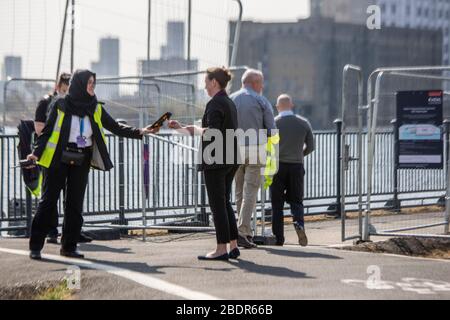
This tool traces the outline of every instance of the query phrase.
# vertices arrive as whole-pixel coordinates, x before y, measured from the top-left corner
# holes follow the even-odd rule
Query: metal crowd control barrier
[[[368,108],[368,125],[369,129],[368,144],[368,152],[367,175],[368,179],[367,190],[367,199],[362,240],[369,240],[371,235],[378,236],[405,236],[402,232],[442,226],[444,227],[443,234],[434,234],[437,236],[444,237],[448,237],[450,218],[450,186],[448,173],[450,169],[450,160],[448,156],[446,158],[446,183],[445,212],[443,217],[438,216],[434,219],[438,222],[430,223],[418,224],[410,226],[397,228],[390,228],[387,230],[380,231],[371,224],[372,181],[374,173],[374,162],[375,140],[377,129],[377,120],[380,102],[382,80],[387,76],[397,76],[405,78],[426,79],[431,80],[450,81],[449,77],[430,74],[428,73],[437,72],[450,71],[450,66],[426,66],[422,67],[379,68],[372,72],[368,80],[367,98]],[[429,236],[431,235],[416,233],[413,234],[409,233],[406,235],[419,237],[424,236]],[[373,80],[376,76],[374,96],[372,90]]]
[[[180,149],[193,159],[198,140],[163,134],[149,137],[141,143],[108,135],[109,144],[116,169],[109,173],[91,172],[85,207],[86,222],[90,226],[107,226],[112,228],[129,229],[173,228],[194,231],[210,230],[208,204],[202,177],[193,169],[191,160],[179,165],[169,166],[171,150]],[[370,217],[370,210],[383,207],[393,193],[395,198],[398,194],[403,202],[416,199],[419,193],[421,199],[438,199],[447,190],[446,202],[449,209],[449,187],[447,173],[445,184],[442,179],[442,172],[413,172],[396,186],[392,181],[392,157],[390,151],[393,139],[392,128],[382,132],[378,130],[367,133],[358,123],[358,130],[352,132],[345,123],[345,115],[350,107],[344,96],[343,103],[343,124],[336,123],[337,130],[315,131],[317,150],[305,160],[305,209],[307,215],[334,213],[344,219],[343,235],[347,239],[359,236],[363,238],[379,233],[369,229],[369,219],[364,220],[365,229],[361,227],[362,220],[361,210],[366,209],[364,216]],[[38,202],[28,198],[20,176],[20,169],[7,169],[17,162],[17,135],[2,135],[0,139],[1,156],[0,175],[0,231],[24,230],[31,221],[31,213]],[[131,78],[99,79],[99,84],[110,85],[129,84],[155,86],[157,108],[163,92],[156,86],[164,81],[184,85],[193,95],[196,87],[195,79],[188,82],[178,81],[176,77],[202,74],[190,71],[177,73],[149,75],[141,77],[133,77],[137,82],[130,82]],[[361,170],[368,160],[366,153],[369,138],[374,154],[387,165],[375,177]],[[150,158],[149,173],[152,178],[150,186],[146,185],[144,174],[146,168],[141,160],[147,145],[156,150],[149,155],[162,154],[160,158]],[[268,200],[268,192],[261,192],[254,221],[264,219]],[[140,124],[147,124],[148,118],[145,107],[146,97],[140,96],[133,110],[140,113]],[[349,210],[358,211],[360,217],[354,229],[349,228],[351,220],[343,213]],[[351,161],[346,144],[356,144],[358,161]],[[196,103],[194,95],[191,100],[185,101],[193,122]],[[344,79],[359,74],[358,67],[348,67],[344,73]],[[361,106],[361,82],[358,82],[358,116],[369,106]],[[168,197],[175,195],[175,202],[164,199],[164,193]],[[344,81],[343,90],[348,92],[350,85]],[[172,180],[165,180],[162,174],[173,176]],[[233,70],[245,70],[246,67],[238,67]],[[425,77],[414,72],[413,77]],[[149,194],[145,196],[145,189],[149,187]],[[392,74],[404,74],[405,72],[396,71]],[[360,234],[367,230],[367,236]],[[426,181],[419,180],[425,175]],[[168,227],[175,222],[183,222]],[[399,228],[389,228],[392,232]]]
[[[346,65],[343,72],[342,99],[342,120],[341,129],[342,133],[339,147],[340,151],[340,166],[339,175],[340,179],[339,183],[341,196],[340,201],[340,207],[338,212],[341,216],[341,223],[342,227],[341,232],[342,241],[361,238],[362,232],[362,225],[361,221],[362,213],[362,199],[363,195],[362,188],[362,142],[363,106],[363,82],[362,71],[360,67],[352,65]],[[349,236],[346,233],[346,211],[347,177],[349,169],[349,161],[357,161],[357,173],[358,215],[359,228],[358,229],[358,234]],[[357,74],[358,99],[358,103],[356,107],[358,116],[357,147],[357,153],[356,157],[350,157],[350,144],[347,144],[347,135],[346,118],[347,112],[355,111],[354,109],[348,110],[347,102],[348,78],[350,72]]]
[[[175,150],[184,150],[186,157],[190,158],[193,143],[190,137],[176,136],[169,134],[160,134],[156,136],[149,136],[147,141],[150,149],[149,166],[150,180],[148,198],[146,202],[146,219],[149,228],[154,228],[158,225],[176,222],[179,228],[195,231],[209,225],[209,208],[204,185],[198,176],[197,225],[188,224],[187,218],[192,220],[195,206],[193,195],[192,180],[189,167],[191,163],[173,163],[172,156]],[[142,207],[140,174],[140,162],[141,154],[140,141],[125,139],[112,135],[107,135],[108,145],[115,168],[108,173],[91,170],[84,208],[85,221],[92,226],[108,224],[111,228],[118,228],[122,225],[132,229],[142,224]],[[316,131],[317,150],[305,162],[305,215],[318,215],[326,213],[338,213],[337,199],[341,199],[343,194],[338,187],[340,183],[338,179],[340,150],[336,145],[341,138],[337,127],[337,131]],[[10,168],[18,162],[17,149],[18,137],[14,135],[0,135],[0,231],[9,231],[13,232],[23,230],[37,204],[37,199],[33,199],[30,206],[26,201],[26,190],[22,181],[19,168]],[[424,199],[423,193],[430,192],[436,195],[428,200],[434,203],[444,194],[445,183],[440,179],[433,178],[426,183],[421,182],[413,184],[400,180],[398,192],[403,201],[416,199],[418,194]],[[372,207],[384,208],[385,204],[393,194],[392,174],[390,165],[374,181],[373,193],[377,198],[372,200]],[[352,171],[347,172],[345,210],[358,210],[358,181],[355,167],[357,163],[353,162],[349,165]],[[393,139],[391,131],[377,134],[376,151],[386,163],[392,162],[392,156],[384,146]],[[270,207],[269,193],[259,195],[257,220],[261,218],[262,195],[266,197],[265,209]],[[358,133],[347,130],[346,135],[348,143],[357,145]],[[353,232],[351,223],[355,221],[348,219],[348,232]],[[367,133],[363,132],[363,146],[366,146]],[[61,202],[58,211],[63,214]],[[236,201],[232,192],[232,201]],[[355,227],[355,234],[359,231]],[[415,172],[412,178],[416,178]]]

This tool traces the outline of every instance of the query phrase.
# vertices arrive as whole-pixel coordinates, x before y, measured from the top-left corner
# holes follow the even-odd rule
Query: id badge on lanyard
[[[80,116],[80,135],[76,138],[77,140],[77,147],[80,148],[85,148],[86,146],[87,140],[85,136],[83,136],[84,130],[84,118],[81,118]]]

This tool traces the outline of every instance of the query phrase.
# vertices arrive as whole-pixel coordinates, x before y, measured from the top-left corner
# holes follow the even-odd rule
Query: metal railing
[[[119,225],[142,224],[142,203],[145,203],[145,217],[146,225],[154,225],[164,223],[182,223],[182,225],[209,226],[210,221],[208,204],[205,189],[200,174],[192,174],[196,169],[192,162],[183,159],[193,159],[197,151],[191,145],[197,145],[198,140],[192,141],[193,137],[167,134],[161,134],[157,136],[149,136],[144,143],[144,170],[148,170],[146,175],[141,174],[142,149],[140,141],[124,139],[113,135],[107,135],[109,151],[115,168],[108,172],[91,170],[84,206],[85,222],[91,224],[113,223]],[[372,204],[381,208],[402,194],[402,201],[417,199],[420,192],[420,199],[437,200],[445,194],[445,170],[399,170],[398,186],[396,189],[392,178],[394,156],[393,149],[393,133],[390,129],[376,133],[375,154],[375,161],[386,163],[372,181],[373,197]],[[305,215],[311,215],[338,212],[341,196],[339,192],[339,152],[338,143],[341,133],[338,126],[336,131],[315,131],[316,151],[305,159]],[[0,135],[0,231],[28,230],[32,215],[37,205],[37,199],[32,200],[23,183],[19,168],[12,168],[18,161],[17,149],[18,137],[14,135]],[[346,199],[347,207],[357,203],[357,176],[355,172],[346,181]],[[349,141],[357,140],[357,133],[346,133]],[[367,177],[363,175],[363,190],[367,189]],[[260,192],[259,199],[269,199],[268,190],[264,198]],[[59,202],[59,213],[63,212],[62,200]],[[141,181],[144,176],[149,176],[148,181]],[[364,142],[367,138],[367,134],[363,134]],[[368,161],[363,157],[363,165]],[[399,193],[394,195],[395,189]]]

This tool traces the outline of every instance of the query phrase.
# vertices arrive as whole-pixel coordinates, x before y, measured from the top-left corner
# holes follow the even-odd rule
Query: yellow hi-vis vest
[[[33,196],[38,197],[39,197],[41,193],[41,189],[43,176],[42,172],[40,172],[37,185],[34,189],[32,189],[29,187],[27,187],[30,192],[31,192]]]
[[[279,144],[280,140],[280,138],[279,134],[276,134],[268,138],[268,141],[266,147],[267,158],[266,159],[266,164],[264,172],[265,181],[264,184],[264,190],[265,190],[271,186],[273,182],[273,177],[277,172],[278,168],[277,167],[277,158],[276,149],[275,145]]]
[[[52,133],[40,158],[37,164],[45,168],[49,168],[52,162],[60,137],[61,129],[65,115],[64,111],[57,109],[58,114]],[[100,130],[103,139],[106,145],[106,139],[104,133],[103,126],[101,122],[102,110],[102,105],[98,104],[94,114],[94,120],[98,126]]]

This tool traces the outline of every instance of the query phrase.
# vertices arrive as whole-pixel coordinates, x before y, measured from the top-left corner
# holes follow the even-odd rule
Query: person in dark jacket
[[[51,94],[45,95],[38,103],[35,113],[34,127],[37,137],[41,134],[46,122],[47,118],[49,114],[51,104],[58,99],[64,97],[67,93],[69,86],[71,74],[63,72],[61,73],[55,86],[54,92]]]
[[[27,159],[37,161],[38,165],[47,168],[47,178],[43,183],[42,196],[32,223],[30,242],[30,259],[41,259],[41,251],[55,214],[53,209],[57,202],[62,188],[66,186],[64,206],[64,219],[60,255],[75,258],[85,258],[76,250],[83,221],[81,214],[90,167],[102,170],[108,171],[113,167],[107,148],[103,128],[119,136],[135,139],[141,139],[144,134],[154,133],[158,130],[139,129],[119,124],[107,113],[102,104],[98,102],[95,93],[96,74],[88,70],[77,70],[72,77],[68,93],[64,99],[58,99],[52,107],[44,128],[37,140],[32,154],[28,155]]]
[[[54,92],[43,97],[39,102],[35,112],[34,129],[37,137],[41,134],[46,122],[52,103],[56,101],[56,100],[65,96],[68,90],[71,76],[71,74],[63,72],[60,75],[56,84]],[[58,230],[57,228],[59,223],[58,218],[58,211],[53,215],[55,219],[52,223],[52,226],[48,234],[47,243],[58,244]],[[89,242],[93,240],[89,238],[80,233],[80,242]],[[44,181],[46,177],[46,171],[44,168],[42,171]],[[58,210],[56,204],[54,210]]]
[[[169,122],[169,128],[187,132],[192,135],[197,134],[202,134],[202,143],[201,150],[202,160],[200,168],[203,172],[216,232],[217,245],[216,250],[198,258],[202,260],[221,260],[236,259],[240,254],[237,244],[238,234],[236,219],[230,200],[233,179],[238,168],[237,163],[237,141],[234,133],[237,128],[237,112],[235,104],[228,96],[225,90],[231,78],[230,72],[223,68],[209,68],[205,78],[205,87],[208,94],[212,99],[208,102],[202,121],[202,127],[192,126],[182,127],[179,122],[174,120]],[[214,133],[221,135],[223,146],[220,146],[209,155],[208,150],[211,144],[217,142]],[[230,252],[226,251],[228,243],[230,247]],[[226,134],[231,130],[232,135]]]
[[[277,100],[277,107],[279,114],[275,119],[276,125],[279,130],[280,141],[279,146],[279,165],[278,172],[274,175],[272,184],[270,188],[272,211],[272,231],[276,238],[276,246],[283,246],[285,241],[284,234],[284,206],[285,202],[289,203],[294,222],[294,228],[298,237],[298,241],[301,246],[306,246],[308,242],[307,236],[305,231],[303,199],[304,195],[304,177],[305,173],[304,162],[305,157],[312,153],[315,147],[313,131],[308,120],[300,116],[294,114],[293,110],[294,106],[291,96],[282,93]]]

